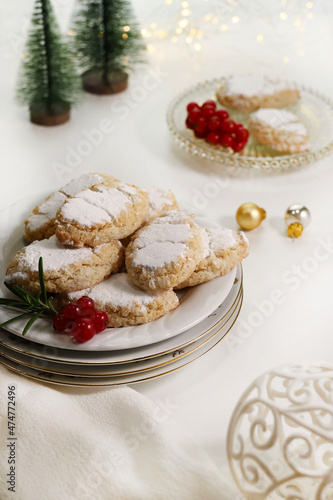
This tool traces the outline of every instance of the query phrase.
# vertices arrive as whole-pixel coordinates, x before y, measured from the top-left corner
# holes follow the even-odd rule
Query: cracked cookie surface
[[[108,314],[108,321],[107,326],[112,327],[132,326],[147,323],[156,319],[179,306],[179,301],[177,295],[171,290],[164,291],[159,293],[150,293],[139,289],[132,284],[127,273],[120,273],[111,276],[99,284],[91,288],[77,292],[70,293],[58,298],[57,306],[60,308],[69,302],[74,302],[83,296],[88,296],[93,299],[97,309],[102,310]]]
[[[107,174],[89,173],[91,174],[85,174],[71,181],[63,187],[49,196],[41,203],[36,206],[29,217],[25,220],[25,239],[30,242],[37,240],[47,239],[54,234],[56,229],[55,222],[56,213],[64,203],[70,196],[74,196],[84,189],[91,188],[94,184],[98,184],[115,179]]]
[[[243,232],[236,232],[229,229],[219,228],[213,228],[209,229],[201,229],[204,245],[204,250],[203,257],[198,264],[192,275],[175,288],[179,289],[204,283],[218,277],[226,274],[240,263],[249,253],[249,244],[247,239]]]
[[[167,211],[139,230],[133,237],[126,250],[125,258],[126,268],[132,282],[141,289],[151,291],[160,291],[173,288],[189,277],[202,257],[203,251],[203,242],[199,226],[194,221],[194,216],[175,211]]]
[[[73,197],[67,200],[57,213],[56,220],[56,235],[60,243],[76,247],[89,246],[93,247],[117,239],[125,238],[141,226],[144,221],[148,211],[148,197],[146,191],[142,188],[117,181],[110,181],[100,185],[95,185],[91,188],[82,191]]]
[[[82,248],[78,249],[64,246],[60,244],[54,235],[46,240],[36,241],[25,247],[12,258],[7,269],[6,280],[27,290],[34,293],[40,291],[38,268],[39,257],[43,258],[44,275],[46,291],[54,293],[77,291],[92,286],[102,281],[113,272],[118,272],[123,263],[124,255],[124,249],[120,242],[116,241],[93,248]]]

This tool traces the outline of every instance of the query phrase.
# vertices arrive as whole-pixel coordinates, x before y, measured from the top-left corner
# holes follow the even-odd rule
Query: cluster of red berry
[[[77,341],[84,342],[89,340],[97,333],[99,333],[106,329],[108,317],[105,311],[95,310],[95,305],[93,300],[87,296],[83,296],[74,303],[67,304],[53,319],[53,328],[59,333],[71,333]]]
[[[246,145],[249,135],[248,131],[241,123],[236,123],[230,119],[227,110],[216,110],[216,104],[213,100],[208,100],[200,107],[197,103],[192,102],[187,105],[187,114],[186,124],[187,128],[193,130],[196,137],[201,138],[214,145],[222,145],[223,147],[230,148],[235,152],[240,152]]]

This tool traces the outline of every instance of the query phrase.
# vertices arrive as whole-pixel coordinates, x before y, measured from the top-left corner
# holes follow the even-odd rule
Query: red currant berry
[[[221,122],[221,121],[216,115],[211,117],[207,124],[207,127],[212,131],[216,131],[219,129]]]
[[[226,133],[222,135],[221,140],[220,142],[222,146],[228,148],[226,147],[230,147],[232,148],[234,144],[234,139],[231,134]]]
[[[62,314],[58,314],[54,316],[53,321],[53,328],[58,332],[63,332],[66,330],[69,320]]]
[[[215,113],[214,109],[210,106],[209,106],[205,108],[204,107],[201,109],[200,116],[206,120],[209,120]]]
[[[207,129],[207,127],[206,120],[203,118],[199,118],[195,127],[195,130],[200,133],[205,133]]]
[[[68,319],[75,319],[80,317],[81,315],[81,310],[80,306],[74,303],[69,303],[62,309],[61,314],[62,314]]]
[[[233,151],[235,152],[239,152],[244,149],[245,145],[246,145],[246,141],[242,141],[238,142],[235,141],[233,146],[232,147]]]
[[[76,304],[80,307],[81,311],[81,315],[84,316],[86,311],[94,310],[95,306],[94,302],[91,298],[87,296],[83,296],[76,301]]]
[[[79,318],[74,321],[71,329],[72,333],[76,340],[83,342],[90,340],[95,334],[95,328],[93,322],[87,318]]]
[[[201,139],[203,139],[205,137],[206,133],[204,132],[199,132],[196,130],[194,130],[195,137]]]
[[[93,321],[96,333],[99,333],[105,330],[107,325],[108,318],[107,314],[103,311],[98,310],[95,312],[95,316]]]
[[[200,112],[200,108],[198,104],[194,102],[190,102],[187,106],[187,112],[190,113],[194,110],[199,110]]]
[[[197,122],[201,115],[201,111],[199,110],[193,110],[188,116],[187,120],[188,120],[190,124],[195,125]]]
[[[229,115],[227,111],[223,110],[218,110],[217,109],[216,114],[220,119],[222,121],[224,121],[228,119],[229,117]]]
[[[213,109],[215,112],[216,107],[216,103],[212,100],[207,100],[209,101],[205,101],[202,106],[201,109],[204,109],[209,107]]]
[[[236,130],[236,136],[238,140],[243,141],[247,141],[249,136],[249,131],[246,129],[242,127],[243,128],[238,127]]]
[[[188,117],[185,122],[187,128],[192,129],[194,129],[194,125],[195,126],[189,119]]]
[[[219,143],[220,139],[220,135],[217,133],[212,131],[208,133],[205,139],[206,139],[206,141],[214,145],[217,145]]]
[[[220,127],[223,132],[225,132],[230,133],[235,131],[235,122],[231,120],[228,119],[221,123],[221,127]]]

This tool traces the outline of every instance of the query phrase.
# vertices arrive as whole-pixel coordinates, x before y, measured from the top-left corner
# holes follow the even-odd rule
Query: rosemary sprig
[[[57,313],[53,303],[53,297],[47,298],[43,269],[43,260],[41,256],[38,265],[39,281],[41,290],[36,297],[28,293],[23,288],[16,285],[12,285],[7,282],[4,283],[9,290],[21,300],[6,298],[0,298],[0,305],[25,311],[24,313],[17,316],[0,324],[0,328],[5,326],[22,318],[31,316],[24,328],[22,334],[24,336],[39,317],[43,314],[49,314],[53,315]]]

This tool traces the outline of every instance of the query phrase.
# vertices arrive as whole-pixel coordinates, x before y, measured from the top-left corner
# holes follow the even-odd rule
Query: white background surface
[[[24,37],[32,5],[31,0],[19,3],[1,0],[0,42],[1,58],[0,98],[1,102],[1,166],[0,209],[32,194],[51,192],[80,174],[91,171],[106,172],[132,183],[170,188],[187,209],[212,218],[221,225],[236,229],[235,213],[240,204],[250,200],[267,209],[267,218],[258,229],[248,234],[252,251],[244,264],[244,302],[239,321],[224,342],[206,356],[174,375],[151,382],[135,385],[136,389],[151,398],[171,401],[172,417],[209,455],[223,472],[226,467],[225,441],[228,423],[237,400],[252,380],[263,372],[279,364],[309,359],[333,362],[333,279],[333,248],[325,249],[321,241],[333,241],[333,156],[294,172],[242,176],[235,177],[220,170],[221,185],[209,171],[209,164],[192,159],[173,145],[166,126],[165,115],[169,100],[195,82],[231,73],[256,72],[279,75],[312,87],[332,98],[333,13],[331,1],[315,2],[312,8],[308,8],[305,1],[284,2],[244,1],[234,8],[231,3],[202,1],[190,2],[194,21],[213,11],[224,18],[216,25],[204,23],[205,35],[201,40],[202,50],[199,55],[182,39],[176,44],[168,40],[152,42],[155,52],[148,55],[148,65],[131,77],[129,90],[120,95],[108,97],[85,95],[82,105],[73,111],[71,122],[56,128],[43,128],[29,124],[27,110],[18,107],[14,99],[14,89],[21,55],[24,51]],[[180,2],[167,6],[163,2],[136,0],[133,5],[143,26],[156,22],[158,27],[175,25]],[[112,120],[113,130],[76,165],[59,174],[59,164],[65,165],[68,148],[78,149],[82,140],[105,119]],[[286,237],[284,219],[285,208],[296,201],[305,204],[312,213],[312,222],[300,239],[294,242]],[[67,27],[72,1],[60,0],[54,4],[63,27]],[[158,80],[150,77],[151,90],[141,90],[151,69],[159,74]],[[222,23],[228,23],[227,31],[217,30]],[[278,305],[272,303],[272,295],[280,297]],[[263,42],[257,42],[257,34],[264,34]],[[281,12],[287,13],[287,20],[279,17]],[[240,18],[236,24],[230,20],[235,16]]]

